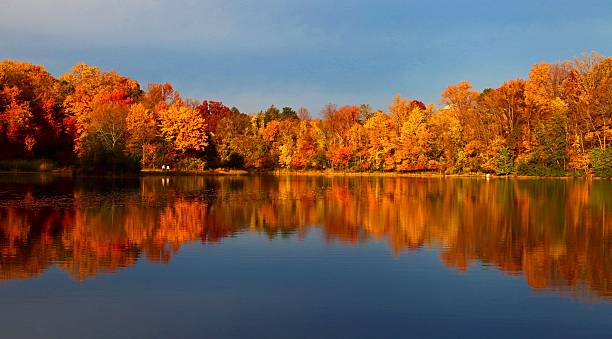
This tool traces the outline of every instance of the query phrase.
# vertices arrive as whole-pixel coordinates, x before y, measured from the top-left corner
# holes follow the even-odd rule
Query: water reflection
[[[167,264],[184,244],[191,241],[220,242],[226,237],[245,232],[260,232],[271,238],[305,237],[309,229],[320,228],[325,241],[358,244],[376,239],[386,242],[394,255],[424,247],[437,248],[442,263],[451,268],[465,272],[472,263],[493,266],[510,275],[524,275],[529,286],[590,301],[612,301],[612,217],[612,181],[556,180],[500,180],[421,178],[317,177],[149,177],[121,181],[61,178],[46,176],[5,176],[0,183],[0,280],[31,279],[55,264],[80,282],[101,272],[113,272],[144,259]]]

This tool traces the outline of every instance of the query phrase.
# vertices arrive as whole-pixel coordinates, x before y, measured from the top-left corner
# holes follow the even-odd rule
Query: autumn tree
[[[126,119],[128,115],[129,107],[116,102],[100,100],[92,105],[92,112],[90,116],[90,121],[88,127],[87,135],[100,140],[103,148],[111,152],[122,151],[126,140],[127,130]]]
[[[207,133],[206,135],[207,126],[205,120],[199,112],[195,109],[187,107],[180,103],[176,103],[165,109],[160,112],[161,133],[165,140],[171,143],[178,153],[187,157],[195,157],[207,147]]]
[[[371,105],[369,104],[361,104],[360,107],[359,121],[364,122],[368,119],[372,117],[375,113],[375,111],[373,111]]]
[[[581,153],[585,153],[589,148],[598,147],[602,149],[607,148],[612,134],[612,85],[612,58],[608,58],[595,54],[585,55],[580,58],[575,58],[572,65],[572,69],[570,74],[563,84],[565,99],[574,115],[570,117],[570,126],[580,146]]]
[[[392,120],[388,115],[381,111],[378,111],[364,123],[364,129],[367,136],[368,143],[367,147],[366,156],[367,168],[371,170],[385,170],[387,171],[395,169],[395,161],[394,156],[396,149],[396,145],[392,137],[389,132],[392,128]]]
[[[71,72],[64,75],[60,78],[68,93],[63,104],[66,111],[74,120],[76,133],[75,142],[75,149],[81,157],[86,152],[85,144],[89,137],[88,133],[92,131],[92,115],[96,105],[102,105],[103,102],[113,102],[113,104],[128,106],[135,102],[141,94],[139,84],[135,81],[113,72],[100,71],[97,67],[84,64],[78,64],[72,68]]]
[[[482,146],[478,143],[474,143],[470,144],[469,141],[475,140],[479,130],[475,127],[479,125],[480,116],[476,114],[475,106],[480,93],[472,89],[472,85],[468,82],[461,82],[450,86],[442,93],[442,98],[441,102],[446,105],[439,113],[443,116],[436,120],[440,142],[437,144],[444,154],[442,161],[447,169],[454,171],[470,170],[473,165],[473,161]]]
[[[310,111],[306,108],[304,107],[300,107],[297,111],[297,115],[300,120],[308,120],[312,119]]]
[[[396,158],[397,170],[401,171],[424,170],[429,169],[429,157],[431,139],[431,135],[428,123],[428,112],[418,107],[414,107],[410,112],[400,129],[398,140],[398,147],[395,156]]]
[[[313,158],[317,152],[316,132],[316,127],[312,126],[312,122],[305,120],[301,120],[297,131],[295,145],[295,156],[292,157],[291,162],[291,166],[295,168],[302,169],[310,167],[316,167]]]
[[[168,83],[150,84],[143,92],[138,82],[114,72],[83,64],[75,65],[70,72],[56,79],[40,66],[12,61],[0,62],[0,159],[49,157],[68,163],[77,156],[83,165],[88,161],[104,164],[132,166],[123,160],[131,159],[146,167],[175,163],[182,168],[196,169],[219,166],[270,169],[280,167],[301,169],[330,167],[341,170],[398,171],[443,170],[447,172],[473,172],[557,175],[572,171],[586,173],[607,173],[612,125],[612,58],[586,53],[581,58],[552,64],[544,63],[534,65],[527,80],[510,80],[498,87],[475,91],[469,82],[461,82],[450,86],[442,92],[441,109],[396,95],[387,112],[373,111],[369,104],[338,106],[330,104],[324,106],[318,119],[313,119],[307,109],[271,106],[265,110],[249,116],[218,101],[185,99]]]
[[[407,119],[410,112],[410,101],[401,97],[398,93],[394,98],[393,101],[389,107],[389,113],[394,123],[394,128],[397,136],[398,135],[403,124]]]
[[[223,123],[218,124],[215,135],[215,142],[221,166],[235,168],[241,168],[245,166],[246,159],[248,151],[245,146],[251,141],[246,141],[254,137],[249,130],[250,124],[250,117],[234,109],[230,116],[223,119]]]
[[[451,113],[460,120],[465,119],[469,116],[470,111],[473,107],[475,101],[478,97],[478,92],[472,89],[471,83],[467,82],[461,82],[454,85],[448,86],[442,94],[442,103],[446,104],[450,110]]]
[[[126,118],[127,142],[126,148],[128,152],[136,157],[141,159],[141,163],[142,167],[156,165],[155,156],[157,149],[157,144],[160,142],[159,137],[160,133],[158,120],[155,112],[151,109],[147,109],[143,103],[137,103],[130,106]]]
[[[2,144],[5,153],[7,149],[20,148],[21,152],[31,153],[36,142],[35,135],[35,128],[33,120],[33,116],[28,104],[19,98],[21,91],[16,87],[5,87],[0,93],[0,131],[3,139]],[[23,155],[16,152],[8,156]],[[23,145],[23,147],[16,146]]]
[[[358,106],[350,106],[348,105],[335,109],[331,106],[326,106],[323,110],[323,114],[327,128],[333,133],[338,136],[342,137],[346,131],[350,129],[352,125],[359,121],[359,117],[360,109]]]
[[[158,112],[166,108],[175,103],[178,103],[181,99],[180,94],[173,88],[171,84],[167,83],[159,84],[161,83],[153,83],[148,85],[146,91],[141,98],[141,102],[145,108],[154,112]]]
[[[366,160],[368,157],[368,136],[365,129],[363,125],[359,123],[355,123],[357,124],[353,124],[346,134],[346,144],[351,148],[352,152],[352,159],[353,163],[351,169],[357,171],[368,170],[370,166],[369,165]]]
[[[553,93],[551,79],[551,66],[548,64],[535,64],[529,74],[529,79],[525,85],[525,101],[527,106],[525,118],[525,131],[526,139],[523,146],[528,156],[533,146],[533,128],[538,125],[541,121],[545,119],[550,112],[549,104],[553,97]]]
[[[454,114],[450,113],[448,107],[437,112],[431,117],[432,131],[435,136],[432,147],[432,153],[437,163],[438,169],[444,169],[448,172],[454,172],[463,170],[463,150],[464,142],[462,136],[463,128],[460,121]]]
[[[215,133],[219,124],[225,119],[231,116],[232,112],[229,107],[218,101],[211,101],[205,100],[195,108],[204,119],[206,123],[207,132],[211,133]]]
[[[474,108],[474,114],[479,119],[472,119],[470,123],[473,133],[468,143],[464,147],[464,152],[470,160],[469,164],[472,169],[488,172],[498,172],[501,166],[505,167],[503,172],[512,171],[512,165],[517,155],[522,136],[521,131],[522,117],[525,109],[524,88],[524,80],[511,80],[503,84],[498,88],[483,90],[479,96]]]
[[[72,156],[71,146],[72,140],[71,130],[69,124],[64,124],[66,117],[61,109],[62,95],[60,83],[41,66],[29,63],[5,60],[0,63],[0,133],[0,157],[47,157],[66,162],[71,160]]]
[[[125,151],[129,137],[127,120],[130,110],[130,104],[131,100],[126,98],[122,93],[118,92],[109,93],[103,90],[97,94],[94,98],[88,105],[90,112],[86,118],[86,123],[82,127],[79,140],[79,153],[83,167],[90,170],[94,170],[113,171],[132,167],[133,165]]]

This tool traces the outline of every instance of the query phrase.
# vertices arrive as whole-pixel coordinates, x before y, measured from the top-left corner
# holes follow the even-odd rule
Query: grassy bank
[[[235,170],[221,169],[199,170],[195,171],[179,170],[172,170],[150,169],[143,169],[139,172],[144,175],[156,175],[160,176],[177,175],[245,175],[253,173],[246,170]]]
[[[568,178],[595,178],[592,176],[574,176],[570,175],[556,176],[533,176],[512,174],[508,175],[500,175],[475,172],[451,174],[446,174],[442,172],[412,172],[408,173],[404,172],[351,172],[324,170],[302,171],[277,170],[269,172],[275,175],[317,176],[361,176],[384,177],[408,177],[431,178],[453,177],[460,178],[495,178],[499,179],[518,178],[543,179]]]
[[[608,179],[589,175],[575,176],[570,175],[548,176],[535,176],[512,174],[499,176],[494,174],[478,173],[470,173],[448,174],[430,171],[422,172],[359,172],[324,170],[288,170],[284,169],[268,170],[259,170],[255,171],[249,170],[225,169],[221,168],[217,169],[199,170],[163,170],[155,168],[150,168],[131,173],[132,176],[144,175],[149,176],[176,176],[199,175],[221,176],[226,175],[245,175],[258,174],[302,176],[325,176],[329,177],[338,176],[371,177],[409,177],[432,178],[452,177],[491,178],[501,179],[510,178],[551,179],[558,178],[589,178]],[[56,163],[52,161],[44,159],[38,159],[34,160],[6,160],[0,161],[0,172],[21,173],[36,173],[40,172],[49,173],[56,173],[83,174],[78,168],[72,167],[61,167]]]
[[[176,171],[174,170],[166,171],[159,169],[143,169],[140,174],[147,175],[158,175],[162,176],[183,175],[241,175],[264,174],[280,176],[318,176],[335,177],[333,176],[344,177],[348,176],[357,177],[404,177],[427,178],[442,178],[446,177],[463,178],[506,179],[562,179],[585,178],[606,179],[608,178],[600,178],[593,176],[574,176],[570,175],[560,176],[533,176],[512,174],[499,176],[494,174],[480,173],[470,173],[448,174],[440,172],[413,172],[409,173],[401,172],[360,172],[321,170],[260,170],[256,171],[219,169],[198,171]]]

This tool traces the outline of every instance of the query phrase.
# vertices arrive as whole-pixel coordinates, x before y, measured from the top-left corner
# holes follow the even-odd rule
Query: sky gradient
[[[306,107],[316,115],[324,104],[331,102],[339,105],[369,103],[375,108],[386,108],[395,94],[438,104],[441,91],[450,84],[465,80],[472,82],[477,89],[499,86],[505,80],[526,77],[532,63],[564,60],[593,50],[605,55],[612,54],[612,0],[500,1],[420,1],[270,0],[248,1],[214,0],[200,1],[124,0],[3,0],[0,6],[0,59],[15,59],[44,65],[54,76],[66,73],[74,63],[83,62],[114,70],[139,81],[144,88],[150,82],[170,82],[184,97],[220,100],[245,112],[256,112],[272,104],[279,106]]]

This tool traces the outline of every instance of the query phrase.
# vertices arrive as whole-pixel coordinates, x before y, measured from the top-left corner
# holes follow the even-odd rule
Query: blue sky
[[[144,87],[147,83],[168,81],[186,97],[219,100],[248,112],[254,112],[273,104],[279,106],[306,107],[316,114],[324,104],[331,102],[339,105],[369,103],[375,108],[386,108],[395,94],[438,104],[441,91],[450,84],[465,80],[472,82],[477,89],[497,86],[506,80],[526,76],[532,64],[543,61],[555,62],[593,50],[605,55],[612,53],[612,0],[500,1],[468,0],[421,1],[269,0],[247,1],[215,0],[201,1],[189,0],[2,0],[0,7],[0,59],[11,58],[43,64],[56,76],[68,71],[74,63],[83,62],[118,71],[139,81]]]

